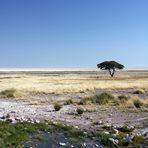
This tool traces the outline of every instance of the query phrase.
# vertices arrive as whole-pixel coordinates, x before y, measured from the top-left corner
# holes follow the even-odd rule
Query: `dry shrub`
[[[65,105],[69,105],[74,103],[72,99],[70,99],[66,100],[67,101],[63,104]]]
[[[136,108],[140,108],[143,104],[143,102],[138,99],[137,99],[133,101],[133,103]]]
[[[84,110],[84,109],[79,107],[78,109],[77,107],[77,112],[79,115],[83,114]]]
[[[138,89],[134,91],[133,94],[144,94],[146,92],[142,89]]]
[[[55,111],[59,111],[62,107],[61,104],[57,103],[55,103],[54,106]]]
[[[92,102],[94,102],[100,105],[106,105],[107,104],[115,99],[114,96],[108,93],[102,93],[102,94],[94,96],[92,99]]]
[[[122,103],[125,104],[130,98],[131,97],[124,95],[120,95],[119,97],[118,95],[118,99],[122,105]]]
[[[1,91],[0,94],[1,95],[4,97],[12,98],[16,96],[15,95],[16,90],[14,89],[6,89],[8,90]]]

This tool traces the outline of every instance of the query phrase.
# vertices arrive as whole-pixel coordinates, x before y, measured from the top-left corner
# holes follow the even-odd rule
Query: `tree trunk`
[[[114,67],[113,69],[109,69],[109,73],[111,77],[113,77],[115,72],[115,71]]]

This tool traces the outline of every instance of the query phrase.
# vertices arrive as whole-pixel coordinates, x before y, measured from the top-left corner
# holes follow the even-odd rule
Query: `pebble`
[[[86,143],[83,143],[82,146],[85,147],[86,147]]]
[[[107,135],[111,134],[107,131],[102,132]]]
[[[36,119],[35,122],[36,123],[40,123],[40,121]]]
[[[148,129],[146,130],[144,130],[142,134],[145,138],[146,137],[148,136]]]
[[[59,145],[64,146],[66,146],[66,143],[64,143],[60,142]]]
[[[114,114],[109,114],[109,117],[112,117],[113,115]]]
[[[110,141],[114,143],[112,144],[118,145],[119,144],[119,140],[117,139],[109,138]]]
[[[99,125],[103,124],[103,121],[100,120],[98,123]]]
[[[126,142],[131,142],[133,138],[133,136],[129,134],[126,134],[125,139]]]
[[[11,113],[17,113],[15,111],[11,111]]]

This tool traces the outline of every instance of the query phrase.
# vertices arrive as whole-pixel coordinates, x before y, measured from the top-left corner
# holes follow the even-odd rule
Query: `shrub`
[[[118,96],[119,101],[121,102],[119,103],[126,103],[129,99],[129,97],[124,95],[120,95],[121,96]]]
[[[54,106],[55,111],[59,111],[62,107],[59,103],[55,103]]]
[[[66,99],[65,105],[68,105],[73,104],[73,100],[71,99],[67,100]]]
[[[88,102],[84,99],[83,99],[81,100],[79,100],[81,101],[77,103],[80,105],[86,105],[87,103]]]
[[[112,94],[105,93],[103,93],[98,96],[94,96],[93,100],[91,101],[94,102],[100,105],[104,105],[109,103],[109,102],[114,100],[114,96],[110,95]]]
[[[134,128],[130,127],[129,127],[125,125],[125,126],[118,128],[118,129],[120,132],[127,133],[131,132],[136,128],[132,127]]]
[[[132,93],[135,94],[144,94],[144,90],[142,89],[137,89],[139,90],[136,90]]]
[[[77,108],[77,112],[79,115],[83,114],[84,110],[83,108]]]
[[[113,105],[117,106],[120,105],[120,101],[117,99],[115,99],[112,101]]]
[[[1,91],[0,94],[1,95],[5,97],[12,98],[16,96],[14,94],[16,90],[14,89],[6,89],[8,90]]]
[[[139,99],[135,100],[134,99],[133,103],[136,108],[140,108],[143,104]]]
[[[109,147],[114,148],[116,147],[110,140],[109,142],[109,138],[113,137],[109,134],[106,134],[102,132],[98,132],[100,133],[97,133],[96,138],[97,136],[97,141],[98,141],[105,146],[107,147],[111,146]]]
[[[133,139],[134,142],[143,142],[144,141],[144,137],[140,135],[135,135]]]

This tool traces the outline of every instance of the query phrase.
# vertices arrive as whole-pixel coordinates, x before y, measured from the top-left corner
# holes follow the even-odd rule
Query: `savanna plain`
[[[8,71],[1,71],[0,76],[0,147],[26,147],[49,148],[74,147],[79,148],[83,147],[92,148],[98,147],[102,148],[107,147],[147,147],[148,143],[148,70],[127,70],[125,71],[117,71],[113,79],[109,76],[108,72],[104,71]]]

